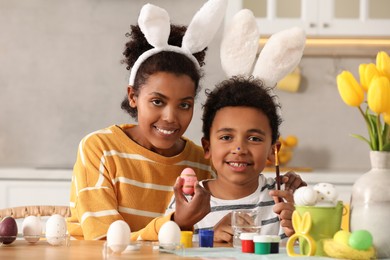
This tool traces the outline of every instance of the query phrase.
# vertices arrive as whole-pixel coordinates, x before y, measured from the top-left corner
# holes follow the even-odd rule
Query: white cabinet
[[[71,178],[72,170],[47,170],[25,169],[0,169],[0,209],[11,207],[34,205],[61,205],[65,206],[69,205]]]
[[[390,36],[390,1],[386,0],[230,0],[228,8],[227,20],[239,10],[243,8],[247,8],[252,10],[256,17],[261,35],[269,35],[284,29],[294,26],[298,26],[305,29],[308,36],[345,37],[349,37],[353,36],[358,37],[366,36],[375,37],[383,37]]]
[[[4,208],[31,205],[69,205],[69,198],[71,182],[72,170],[53,170],[31,169],[5,169],[0,168],[0,209]],[[339,194],[339,199],[342,200],[345,204],[349,204],[353,183],[360,177],[362,173],[358,173],[343,171],[327,170],[325,171],[315,170],[312,172],[297,172],[309,186],[313,186],[318,183],[325,182],[334,184]],[[263,173],[268,177],[275,177],[275,173],[272,171]]]

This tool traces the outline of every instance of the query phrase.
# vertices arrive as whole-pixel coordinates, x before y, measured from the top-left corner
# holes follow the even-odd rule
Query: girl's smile
[[[138,95],[135,94],[131,87],[129,87],[128,94],[130,106],[138,108],[138,125],[130,129],[127,134],[135,141],[148,149],[165,156],[172,156],[176,155],[182,151],[185,144],[181,137],[186,130],[192,118],[193,112],[195,93],[195,84],[188,75],[178,75],[166,72],[160,72],[152,74],[141,88]]]

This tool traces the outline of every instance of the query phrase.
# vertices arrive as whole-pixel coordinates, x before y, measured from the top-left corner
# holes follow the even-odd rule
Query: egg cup
[[[68,234],[64,234],[66,235],[50,236],[45,236],[46,240],[50,245],[55,246],[64,246],[69,247],[70,245],[70,235]]]
[[[41,235],[23,235],[24,241],[25,239],[28,243],[33,244],[37,243],[41,238]]]
[[[0,236],[0,246],[7,245],[11,244],[16,240],[17,236]]]
[[[109,259],[111,255],[115,255],[130,254],[135,251],[148,252],[155,252],[157,253],[159,249],[159,243],[157,242],[145,241],[139,241],[131,242],[127,244],[113,244],[109,245],[106,240],[103,246],[102,253],[103,255],[103,259]]]
[[[183,254],[184,246],[182,243],[177,243],[161,244],[160,242],[159,247],[159,252],[165,253],[176,254],[182,255]]]

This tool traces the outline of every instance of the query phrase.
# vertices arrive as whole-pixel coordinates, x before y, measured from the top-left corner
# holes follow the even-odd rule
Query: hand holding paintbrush
[[[280,182],[282,181],[280,177],[279,159],[278,156],[279,150],[280,152],[281,143],[278,142],[275,146],[275,163],[276,181],[276,189],[279,190],[280,190]],[[278,198],[278,202],[282,202],[282,200],[279,196]]]

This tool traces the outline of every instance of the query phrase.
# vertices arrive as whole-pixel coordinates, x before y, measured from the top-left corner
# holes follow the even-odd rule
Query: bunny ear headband
[[[221,45],[221,61],[222,67],[228,77],[236,75],[248,76],[252,75],[257,78],[261,79],[267,87],[271,88],[275,86],[279,80],[294,70],[299,63],[302,57],[306,39],[304,31],[300,28],[296,27],[278,32],[272,35],[268,40],[259,55],[256,64],[254,64],[259,46],[258,41],[260,36],[258,30],[254,15],[249,9],[243,9],[234,16],[231,25],[225,30]],[[275,103],[279,104],[277,98],[270,88],[269,93],[273,98]],[[281,115],[280,107],[276,105],[278,114]]]
[[[155,47],[141,54],[134,64],[130,72],[129,85],[133,85],[138,70],[141,64],[147,59],[155,54],[164,51],[168,51],[180,53],[186,56],[193,61],[197,68],[200,68],[198,61],[192,54],[202,51],[210,43],[221,23],[225,14],[227,5],[227,0],[208,0],[195,15],[188,27],[182,42],[182,47],[173,46],[168,44],[168,40],[170,32],[170,20],[169,15],[166,10],[151,4],[144,5],[141,10],[138,21],[139,26],[149,44]]]

